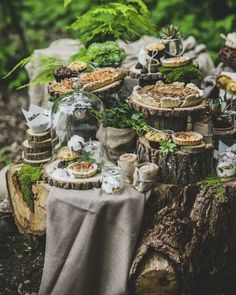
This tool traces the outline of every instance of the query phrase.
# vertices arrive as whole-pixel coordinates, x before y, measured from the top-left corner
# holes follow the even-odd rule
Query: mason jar
[[[123,182],[122,171],[120,167],[114,166],[104,166],[102,170],[102,187],[103,191],[109,194],[118,194],[122,193],[124,186]]]

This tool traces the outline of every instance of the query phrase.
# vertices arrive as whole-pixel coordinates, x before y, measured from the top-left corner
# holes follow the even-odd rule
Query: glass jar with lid
[[[102,187],[103,191],[109,194],[120,194],[123,190],[124,186],[123,182],[122,171],[120,167],[116,166],[104,166],[102,170]]]
[[[57,142],[55,142],[54,149],[56,151],[62,147],[67,146],[71,147],[75,152],[83,148],[85,142],[91,140],[96,140],[96,133],[98,129],[98,122],[95,116],[94,117],[94,112],[104,112],[105,110],[104,106],[102,102],[97,96],[92,93],[84,91],[83,86],[79,80],[75,78],[72,83],[73,87],[73,92],[57,100],[54,104],[52,109],[51,122],[51,128],[54,138],[57,138]]]

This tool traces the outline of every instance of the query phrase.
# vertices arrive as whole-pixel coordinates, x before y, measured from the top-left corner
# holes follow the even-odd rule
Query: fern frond
[[[33,54],[21,60],[17,65],[13,67],[13,69],[8,72],[3,78],[4,79],[8,78],[9,76],[19,68],[23,68],[26,64],[32,60],[33,56]]]

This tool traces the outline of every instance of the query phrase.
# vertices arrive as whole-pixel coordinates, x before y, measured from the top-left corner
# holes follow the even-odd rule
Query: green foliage
[[[81,50],[70,58],[71,61],[78,60],[84,61],[88,63],[92,62],[98,65],[108,65],[106,66],[118,65],[125,59],[126,55],[124,49],[120,48],[118,44],[116,42],[112,41],[105,41],[107,42],[99,43],[92,43],[87,49],[85,48],[79,49]]]
[[[220,37],[220,33],[228,33],[235,30],[236,14],[235,15],[236,7],[236,1],[229,0],[216,2],[215,0],[201,0],[197,1],[179,0],[172,0],[170,1],[163,0],[151,1],[149,8],[152,9],[152,18],[155,24],[159,27],[163,27],[170,24],[170,22],[179,27],[183,36],[186,37],[193,35],[197,39],[198,43],[205,43],[215,61],[217,57],[219,49],[223,42]]]
[[[4,148],[0,148],[0,163],[3,163],[5,165],[9,165],[12,161],[8,156],[7,154],[11,151],[11,149],[7,147],[2,147]]]
[[[175,143],[173,143],[170,139],[168,140],[164,140],[160,142],[160,150],[161,154],[165,156],[169,154],[169,153],[173,153],[176,149],[177,147]]]
[[[125,59],[126,55],[124,49],[120,48],[116,42],[110,41],[106,41],[108,42],[100,43],[92,43],[89,47],[87,53],[90,57],[92,62],[102,65],[104,64],[107,65],[119,64],[120,63]]]
[[[19,173],[19,181],[20,187],[23,197],[24,200],[28,207],[33,211],[33,207],[32,190],[32,185],[34,184],[41,179],[41,167],[37,166],[33,166],[28,164],[24,164],[21,169]]]
[[[228,201],[226,194],[225,189],[222,183],[220,178],[217,176],[210,176],[208,177],[207,177],[203,184],[206,188],[210,188],[214,190],[215,196],[219,201],[223,203]]]
[[[178,27],[171,24],[172,25],[169,25],[163,28],[160,33],[160,36],[165,39],[173,39],[180,38],[181,36],[181,35],[180,31]]]
[[[81,155],[74,160],[69,162],[68,161],[68,165],[72,163],[76,162],[80,163],[85,161],[86,162],[96,163],[95,162],[95,161],[93,157],[92,158],[92,153],[87,151],[85,151],[83,150]]]
[[[127,103],[123,103],[118,106],[118,107],[110,109],[106,109],[104,113],[93,111],[93,114],[104,127],[111,127],[123,129],[124,128],[131,128],[135,130],[137,134],[141,136],[141,135],[146,132],[150,130],[146,122],[142,113],[135,112],[131,109],[130,108]]]
[[[92,32],[90,43],[100,41],[113,40],[119,38],[127,40],[137,38],[144,33],[156,35],[151,24],[151,20],[154,22],[157,28],[162,28],[172,23],[179,27],[184,37],[191,35],[195,36],[198,43],[205,43],[213,58],[217,59],[219,49],[223,42],[220,36],[220,32],[226,34],[235,29],[236,17],[236,1],[228,0],[224,1],[204,0],[195,1],[191,0],[172,0],[168,1],[164,0],[144,0],[146,1],[134,0],[101,1],[89,0],[77,1],[79,0],[64,0],[64,6],[62,0],[47,1],[45,6],[45,1],[37,0],[13,0],[9,1],[0,1],[0,19],[5,20],[0,23],[0,35],[5,37],[0,39],[0,55],[1,75],[4,76],[20,60],[31,53],[34,49],[47,47],[49,43],[59,38],[65,37],[80,38],[81,32],[85,32],[85,39],[89,39],[90,31]],[[20,85],[25,84],[27,77],[25,71],[17,71],[8,79],[1,81],[0,89],[10,88],[15,88]],[[68,30],[68,25],[74,22],[77,17],[77,21],[73,24],[79,25],[79,31]],[[147,4],[151,14],[150,16],[147,9],[143,2]],[[13,4],[13,9],[8,5]],[[85,24],[81,24],[85,18]],[[88,9],[93,9],[87,13]]]
[[[5,21],[0,21],[0,34],[3,38],[0,38],[0,55],[1,75],[0,79],[8,73],[14,66],[20,60],[31,53],[34,49],[47,47],[49,43],[58,39],[66,36],[70,38],[75,36],[72,31],[67,32],[67,25],[73,21],[74,21],[77,16],[85,12],[92,5],[94,5],[95,1],[87,0],[72,2],[65,10],[62,0],[45,1],[37,0],[23,0],[19,1],[15,0],[9,1],[0,1],[0,19]],[[17,87],[26,83],[27,79],[26,71],[22,70],[13,73],[13,74],[10,78],[0,82],[0,89],[12,89]]]
[[[43,56],[43,55],[38,58],[37,64],[37,68],[40,69],[39,73],[28,83],[18,87],[17,89],[21,89],[29,86],[30,85],[48,84],[50,82],[54,79],[53,72],[53,70],[63,65],[63,61],[61,59],[53,57],[47,56]],[[8,77],[12,74],[18,69],[23,67],[30,62],[34,63],[35,56],[34,55],[30,55],[30,56],[25,58],[18,63],[10,72],[5,75],[4,79]]]
[[[179,82],[190,83],[194,81],[195,82],[200,82],[203,78],[203,76],[201,72],[196,66],[192,65],[186,65],[188,66],[184,66],[175,68],[171,68],[163,67],[163,66],[159,68],[159,71],[165,75],[165,82],[168,83],[172,83],[177,81]]]
[[[81,41],[85,44],[90,44],[94,42],[101,42],[109,40],[114,40],[121,39],[127,41],[134,40],[146,33],[155,34],[154,26],[150,20],[149,12],[145,4],[140,0],[121,0],[116,2],[104,1],[108,3],[101,4],[91,9],[80,17],[70,26],[72,30],[76,31]]]

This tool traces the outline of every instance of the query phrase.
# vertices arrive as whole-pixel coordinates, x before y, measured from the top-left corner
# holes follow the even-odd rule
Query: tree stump
[[[160,174],[162,183],[185,185],[189,183],[200,181],[210,174],[212,170],[213,160],[213,144],[205,144],[197,146],[189,147],[181,147],[178,151],[171,153],[167,155],[161,155],[160,150],[151,148],[148,141],[144,138],[140,137],[137,144],[137,153],[141,162],[151,162],[157,164],[160,168]]]
[[[30,234],[41,235],[45,233],[46,229],[46,203],[48,195],[48,190],[43,182],[39,182],[32,187],[34,204],[34,212],[32,212],[23,199],[18,180],[18,174],[22,165],[11,165],[7,172],[6,177],[8,189],[8,192],[12,209],[13,216],[16,224],[20,232],[24,234]]]
[[[136,254],[130,272],[129,278],[131,294],[140,295],[185,295],[234,294],[236,287],[235,273],[236,259],[236,179],[224,183],[226,199],[224,201],[217,198],[214,188],[209,188],[200,183],[192,184],[187,186],[159,185],[151,195],[147,204],[143,226]]]
[[[191,107],[173,108],[163,108],[146,104],[145,101],[140,101],[133,95],[131,95],[128,100],[129,105],[136,111],[143,113],[149,125],[157,129],[163,130],[166,129],[176,131],[174,132],[187,130],[188,118],[191,118],[192,123],[201,117],[207,108],[207,104],[204,100],[201,104]]]

